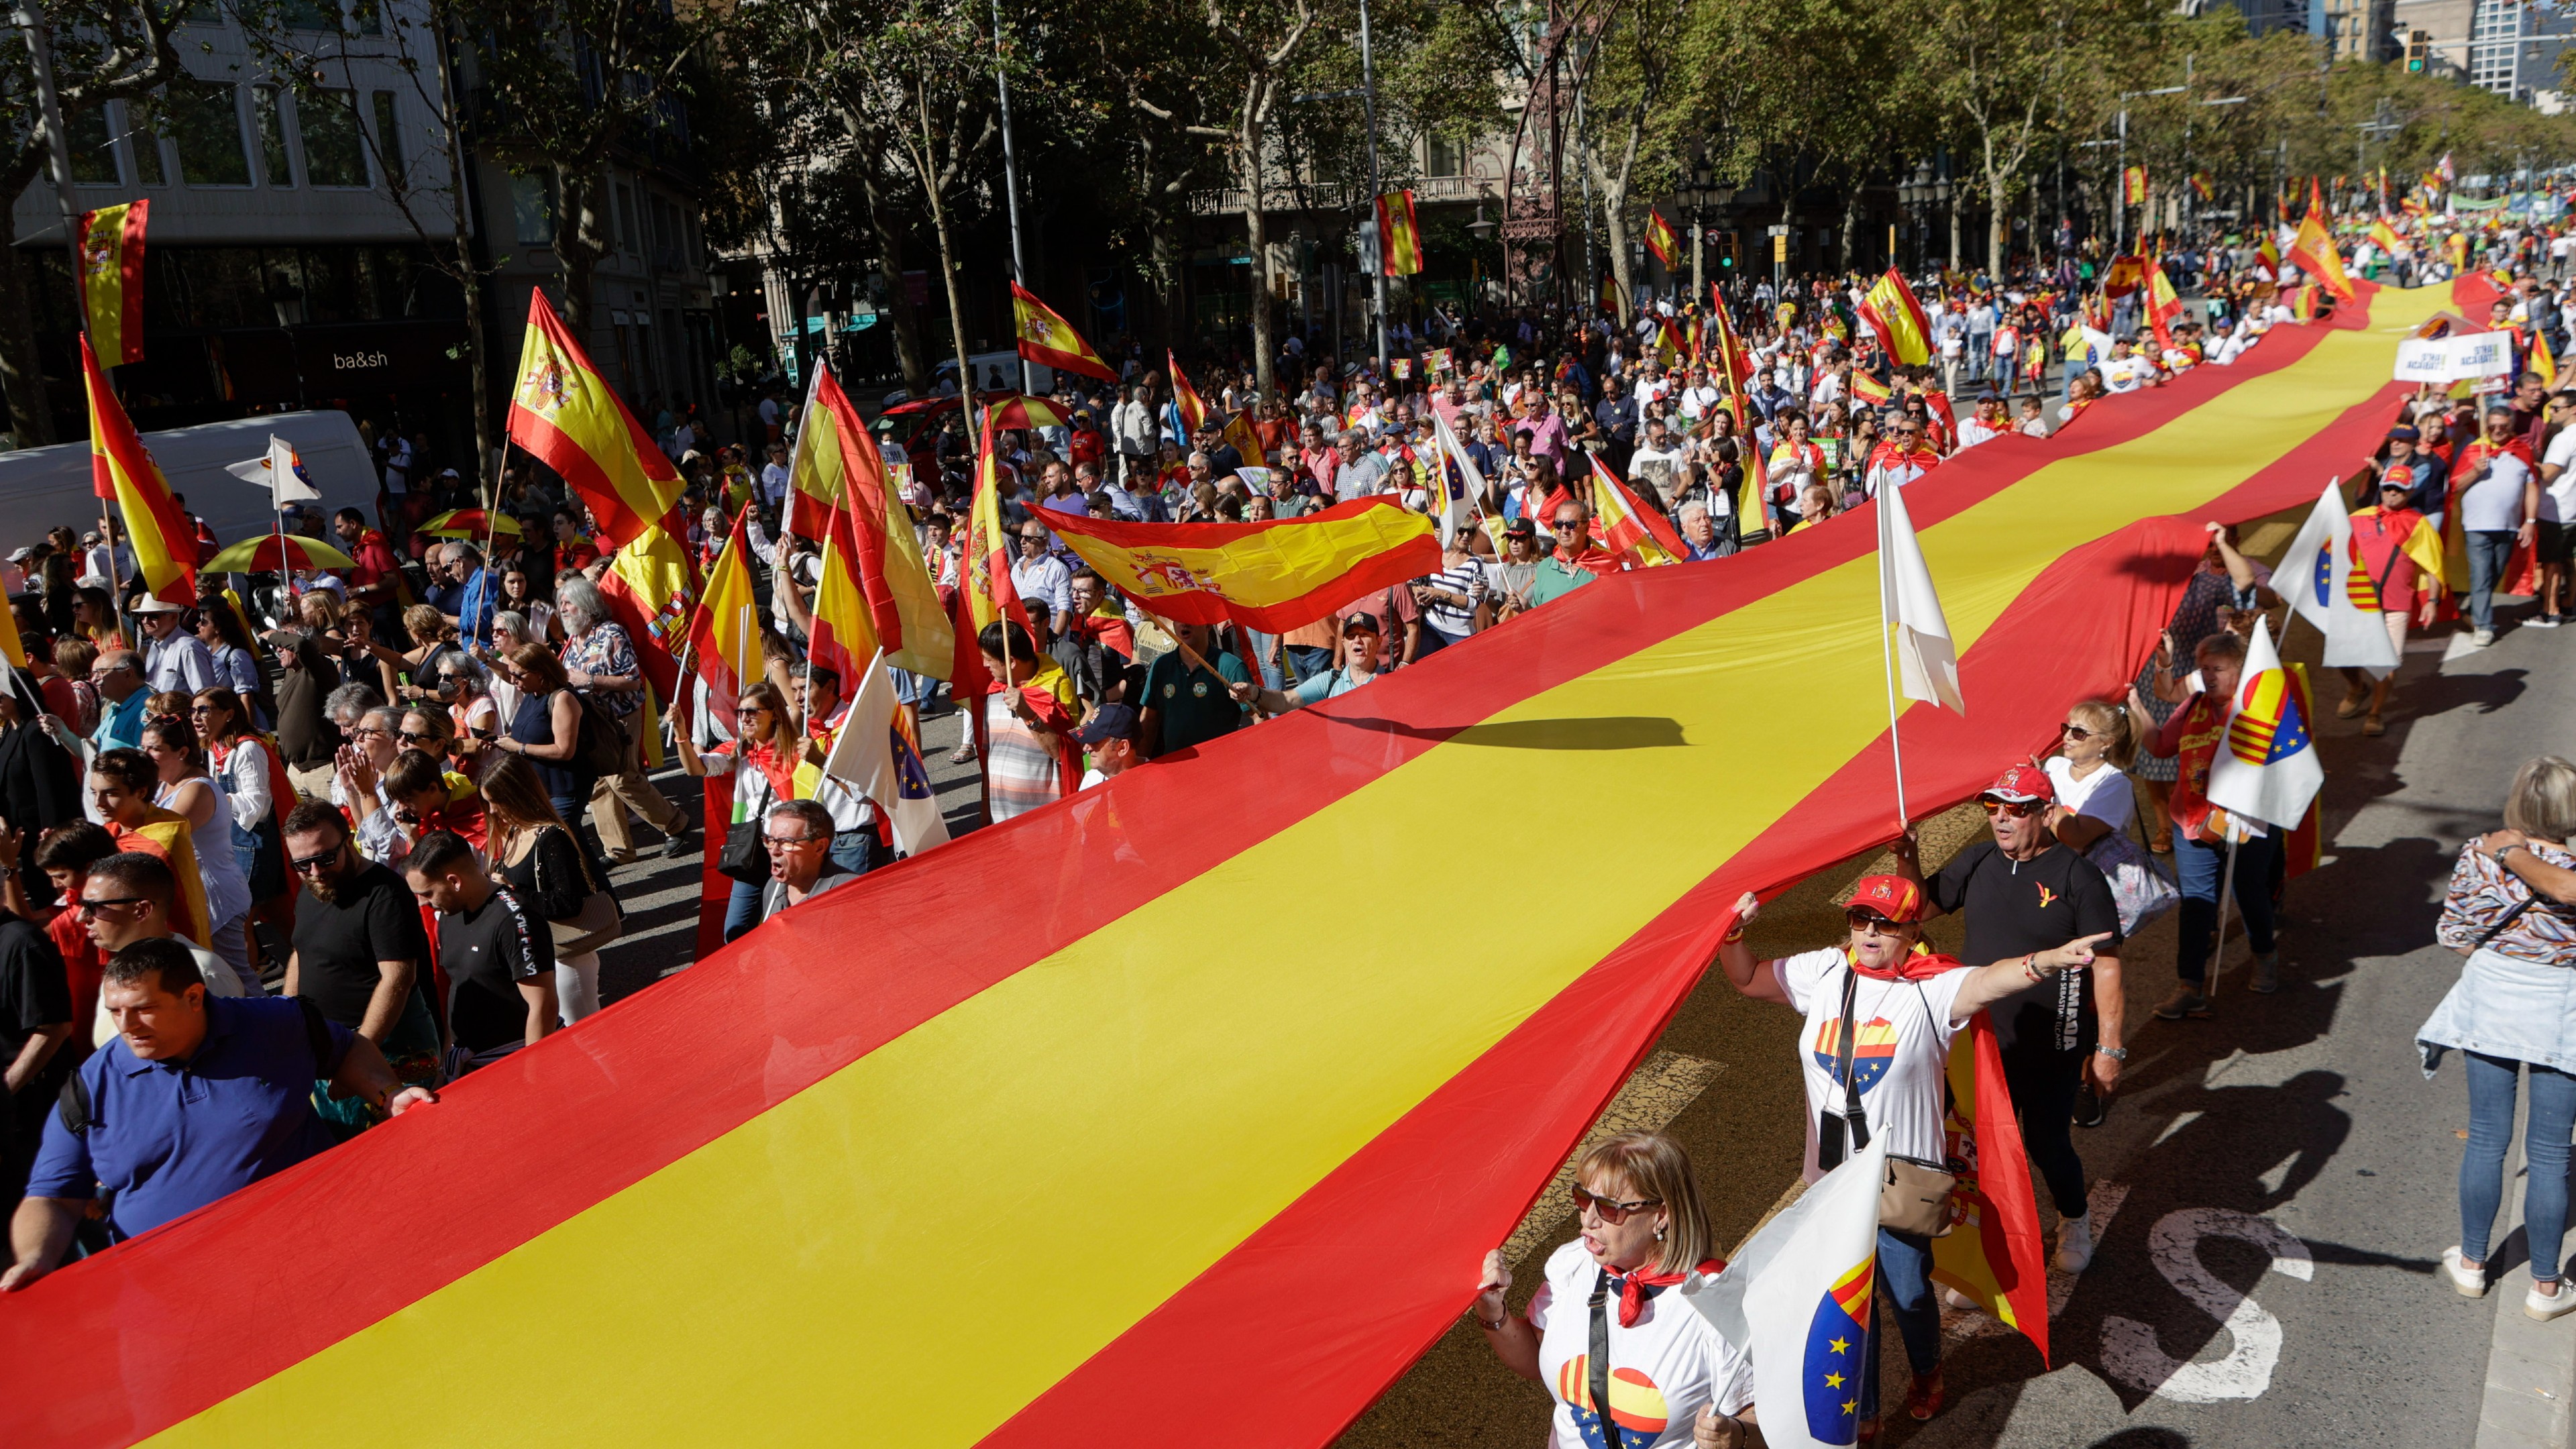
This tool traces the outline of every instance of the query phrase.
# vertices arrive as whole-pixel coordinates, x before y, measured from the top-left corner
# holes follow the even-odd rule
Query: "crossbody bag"
[[[1958,1177],[1945,1163],[1928,1162],[1891,1153],[1886,1156],[1879,1215],[1881,1227],[1924,1237],[1946,1237],[1954,1226],[1951,1205]],[[1842,1112],[1820,1114],[1818,1125],[1818,1162],[1827,1171],[1841,1164],[1848,1152],[1866,1148],[1870,1137],[1855,1070],[1857,972],[1847,965],[1840,1021],[1836,1070],[1845,1091]],[[1929,1017],[1928,1001],[1917,984],[1918,995]]]

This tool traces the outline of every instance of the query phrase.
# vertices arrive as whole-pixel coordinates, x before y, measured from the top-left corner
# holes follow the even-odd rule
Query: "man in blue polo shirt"
[[[27,1193],[11,1224],[14,1264],[0,1273],[0,1292],[24,1288],[60,1264],[89,1203],[104,1189],[110,1196],[107,1227],[118,1240],[147,1231],[325,1150],[333,1141],[310,1101],[313,1081],[328,1078],[335,1096],[354,1097],[388,1117],[435,1098],[427,1089],[403,1087],[372,1042],[286,998],[210,998],[193,954],[177,941],[155,938],[128,945],[107,963],[101,999],[119,1035],[81,1065],[61,1107],[48,1115]]]

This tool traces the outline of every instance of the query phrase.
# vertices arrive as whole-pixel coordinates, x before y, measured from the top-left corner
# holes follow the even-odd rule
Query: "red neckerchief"
[[[1623,1276],[1614,1271],[1603,1269],[1618,1294],[1618,1321],[1622,1327],[1634,1327],[1645,1301],[1663,1289],[1684,1282],[1690,1272],[1651,1272],[1641,1268]],[[1725,1267],[1724,1259],[1710,1258],[1700,1263],[1694,1271],[1704,1276],[1713,1276]]]
[[[740,746],[741,758],[758,768],[771,785],[774,796],[779,800],[794,799],[793,777],[794,767],[773,744],[745,742]]]
[[[1946,954],[1917,950],[1895,968],[1875,968],[1861,964],[1847,945],[1843,953],[1850,968],[1861,976],[1878,981],[1919,981],[1929,979],[1964,964],[1958,958]]]

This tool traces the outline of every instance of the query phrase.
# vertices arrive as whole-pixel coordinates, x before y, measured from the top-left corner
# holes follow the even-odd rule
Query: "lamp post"
[[[2120,108],[2117,115],[2117,169],[2114,180],[2116,204],[2114,254],[2124,251],[2127,235],[2126,221],[2127,198],[2125,148],[2128,128],[2127,101],[2141,97],[2180,94],[2187,90],[2186,86],[2174,86],[2120,94]]]

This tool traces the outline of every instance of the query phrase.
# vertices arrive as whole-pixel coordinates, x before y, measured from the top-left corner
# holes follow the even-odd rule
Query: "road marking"
[[[1958,1308],[1944,1302],[1944,1344],[1953,1346],[1973,1338],[2015,1334],[2015,1330],[1977,1308]],[[2088,1193],[2087,1216],[2098,1254],[2111,1226],[2130,1191],[2129,1185],[2099,1180]],[[2048,1315],[2053,1321],[2063,1310],[2079,1283],[2080,1275],[2055,1270],[2053,1262],[2048,1274],[2049,1292]]]
[[[1577,1161],[1597,1143],[1621,1132],[1658,1130],[1676,1118],[1725,1067],[1723,1063],[1659,1049],[1626,1081],[1583,1139],[1556,1172],[1527,1215],[1506,1241],[1503,1250],[1506,1263],[1518,1264],[1533,1251],[1560,1241],[1572,1217],[1568,1193]]]
[[[2200,1110],[2188,1110],[2176,1115],[2149,1146],[2149,1151],[2158,1146],[2206,1114]]]
[[[2208,1237],[2232,1238],[2254,1244],[2270,1253],[2269,1270],[2305,1282],[2313,1279],[2314,1263],[2306,1244],[2269,1219],[2224,1208],[2179,1208],[2160,1219],[2150,1233],[2150,1258],[2159,1272],[2180,1292],[2223,1328],[2233,1342],[2227,1355],[2212,1361],[2177,1360],[2164,1352],[2153,1326],[2123,1317],[2107,1316],[2102,1325],[2103,1369],[2132,1388],[2175,1402],[2198,1404],[2254,1399],[2267,1390],[2284,1341],[2280,1321],[2253,1300],[2207,1270],[2198,1257],[2199,1244]]]

